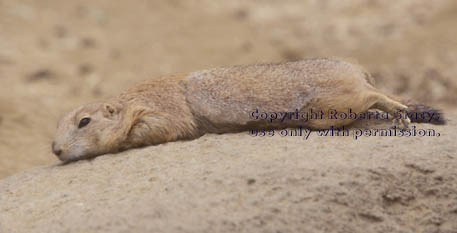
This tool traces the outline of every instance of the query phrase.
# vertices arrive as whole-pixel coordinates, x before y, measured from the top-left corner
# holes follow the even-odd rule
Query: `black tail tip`
[[[426,123],[438,125],[444,125],[446,124],[446,120],[443,113],[439,110],[433,108],[426,105],[416,104],[417,105],[412,105],[408,106],[407,112],[409,119],[410,117],[411,122],[422,123]]]

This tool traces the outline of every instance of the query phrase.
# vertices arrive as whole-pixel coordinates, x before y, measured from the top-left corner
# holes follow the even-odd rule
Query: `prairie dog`
[[[444,124],[443,116],[439,117],[440,112],[424,105],[420,105],[384,94],[375,88],[373,78],[360,66],[343,60],[320,58],[274,64],[261,64],[210,69],[185,74],[165,76],[142,83],[111,99],[82,106],[65,115],[59,122],[55,139],[52,145],[52,151],[63,161],[72,161],[143,146],[157,144],[184,139],[194,139],[206,133],[226,133],[261,128],[283,128],[303,126],[312,129],[320,129],[332,126],[338,127],[349,124],[356,119],[328,119],[329,110],[333,109],[340,113],[350,110],[356,113],[364,113],[371,109],[377,109],[396,117],[394,123],[406,128],[411,121],[408,117],[398,118],[403,111],[412,112],[423,111],[437,114],[438,118],[431,119],[430,123]],[[314,110],[324,113],[323,118],[306,121],[289,118],[280,122],[263,120],[252,117],[255,110],[265,112],[274,112],[278,113]],[[412,119],[419,123],[422,119]]]

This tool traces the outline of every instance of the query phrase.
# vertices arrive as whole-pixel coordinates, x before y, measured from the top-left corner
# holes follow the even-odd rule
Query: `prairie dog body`
[[[263,127],[282,128],[302,126],[313,129],[336,127],[349,124],[356,119],[328,119],[327,112],[331,109],[341,112],[346,112],[350,109],[356,113],[363,113],[370,109],[379,109],[393,116],[404,110],[413,111],[422,110],[439,114],[439,112],[423,105],[412,104],[382,93],[374,88],[374,82],[368,72],[358,65],[339,60],[321,58],[274,64],[263,64],[210,69],[186,74],[166,76],[139,84],[116,97],[106,101],[82,106],[69,113],[60,120],[52,147],[53,152],[63,161],[77,160],[132,148],[178,140],[196,138],[206,133],[216,133],[235,132]],[[257,109],[263,112],[289,112],[314,110],[324,112],[324,118],[306,121],[294,119],[271,122],[253,118],[251,113]],[[410,120],[406,117],[396,120],[397,124],[407,127]],[[430,123],[443,124],[444,120],[438,118]]]

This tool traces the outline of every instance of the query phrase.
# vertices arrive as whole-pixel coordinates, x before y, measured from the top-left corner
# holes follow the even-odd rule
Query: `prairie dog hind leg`
[[[390,115],[389,116],[393,117],[393,124],[396,126],[400,126],[398,127],[406,129],[409,127],[409,123],[411,123],[411,121],[406,114],[407,106],[388,97],[388,96],[381,93],[376,92],[373,94],[377,97],[377,101],[372,107],[371,105],[370,109],[378,109],[382,111],[386,112]]]
[[[302,110],[307,112],[310,108],[314,111],[322,111],[323,115],[322,119],[314,119],[309,121],[307,126],[316,129],[322,129],[332,127],[339,127],[349,124],[358,119],[350,118],[352,117],[343,118],[333,117],[332,112],[337,114],[340,113],[347,113],[351,111],[357,114],[364,113],[371,109],[377,109],[389,113],[389,119],[393,117],[393,123],[403,128],[407,128],[410,121],[406,115],[400,117],[398,114],[407,109],[408,107],[390,98],[374,89],[375,90],[369,90],[357,93],[350,93],[342,95],[332,96],[316,99]]]

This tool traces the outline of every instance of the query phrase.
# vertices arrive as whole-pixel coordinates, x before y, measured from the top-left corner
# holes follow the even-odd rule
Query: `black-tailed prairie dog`
[[[142,83],[111,99],[101,102],[81,106],[69,113],[60,120],[52,147],[53,152],[63,161],[69,161],[93,157],[102,154],[116,152],[127,149],[179,140],[196,138],[206,133],[222,133],[264,128],[285,128],[301,126],[312,129],[317,129],[347,125],[357,119],[352,117],[338,118],[332,116],[334,112],[361,114],[371,109],[377,109],[390,114],[396,124],[407,128],[410,120],[404,113],[426,112],[430,119],[416,118],[410,119],[417,122],[428,122],[436,124],[444,124],[444,120],[438,111],[426,106],[403,101],[399,98],[384,94],[375,88],[373,78],[360,66],[343,60],[320,58],[274,64],[261,64],[210,69],[179,75],[165,76]],[[320,118],[303,120],[303,113],[320,112]]]

